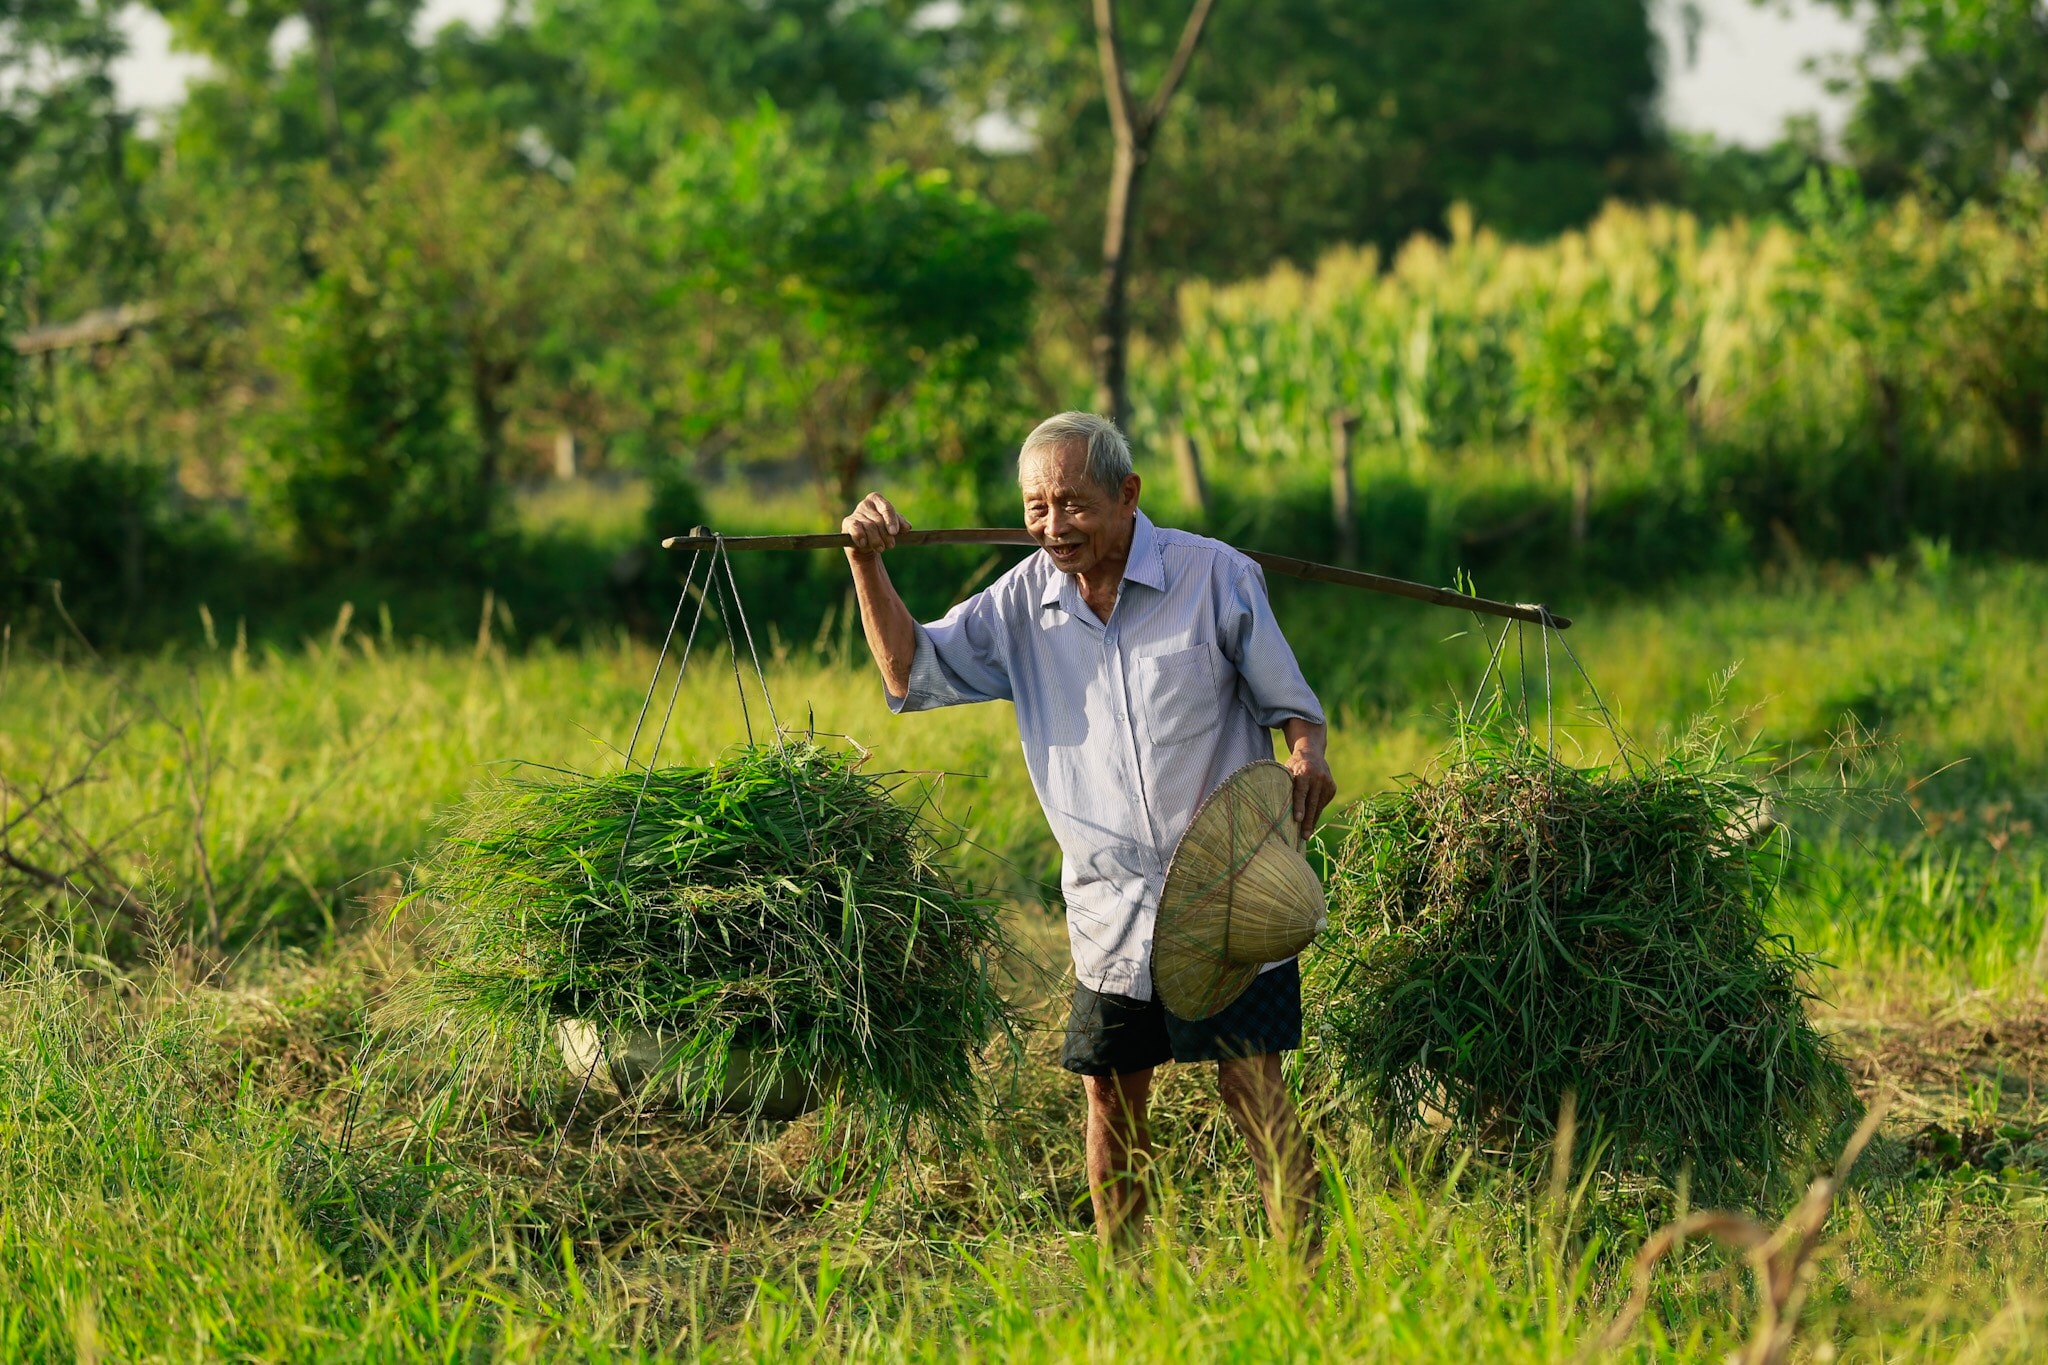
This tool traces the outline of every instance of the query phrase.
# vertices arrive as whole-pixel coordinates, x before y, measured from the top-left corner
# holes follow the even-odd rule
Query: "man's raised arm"
[[[881,552],[894,546],[896,535],[912,527],[880,493],[870,493],[842,523],[842,531],[856,542],[846,552],[854,582],[866,638],[889,693],[898,699],[907,695],[916,645],[915,620],[893,585],[882,561]]]

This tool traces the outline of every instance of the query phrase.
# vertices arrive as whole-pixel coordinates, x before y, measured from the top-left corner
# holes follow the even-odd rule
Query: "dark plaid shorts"
[[[1156,996],[1148,1001],[1097,992],[1077,983],[1061,1059],[1063,1068],[1084,1076],[1106,1076],[1143,1071],[1169,1061],[1183,1062],[1218,1061],[1299,1049],[1302,1030],[1301,981],[1298,963],[1293,961],[1259,975],[1243,996],[1211,1018],[1187,1022],[1168,1012]]]

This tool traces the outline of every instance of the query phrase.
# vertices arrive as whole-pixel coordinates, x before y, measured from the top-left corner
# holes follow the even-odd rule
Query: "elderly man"
[[[1258,566],[1218,541],[1155,526],[1138,508],[1140,486],[1124,436],[1106,418],[1071,411],[1043,421],[1023,443],[1018,466],[1027,528],[1042,550],[934,623],[919,625],[894,589],[880,557],[909,525],[881,495],[870,493],[843,523],[864,629],[895,712],[1001,699],[1013,701],[1028,772],[1064,856],[1063,888],[1077,984],[1061,1064],[1085,1078],[1087,1173],[1099,1232],[1109,1245],[1125,1245],[1141,1231],[1146,1207],[1142,1166],[1151,1158],[1146,1106],[1154,1068],[1165,1062],[1216,1062],[1219,1094],[1252,1153],[1271,1224],[1282,1237],[1301,1227],[1315,1195],[1314,1163],[1281,1080],[1280,1052],[1300,1046],[1300,978],[1296,962],[1269,964],[1242,998],[1207,1020],[1178,1020],[1155,998],[1150,971],[1154,923],[1170,854],[1203,798],[1242,764],[1273,756],[1272,729],[1284,732],[1296,816],[1309,831],[1336,790],[1325,757],[1326,720],[1273,616]]]

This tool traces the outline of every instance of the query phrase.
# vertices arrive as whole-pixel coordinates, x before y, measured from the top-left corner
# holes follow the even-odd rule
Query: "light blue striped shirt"
[[[1272,728],[1296,716],[1320,724],[1324,715],[1277,624],[1259,566],[1222,542],[1155,525],[1139,511],[1122,586],[1107,624],[1084,603],[1077,583],[1040,551],[936,622],[919,626],[907,695],[888,702],[898,712],[993,700],[1013,701],[1028,771],[1064,858],[1063,885],[1076,978],[1097,991],[1150,999],[1153,925],[1170,855],[1202,798],[1244,763],[1275,757]]]

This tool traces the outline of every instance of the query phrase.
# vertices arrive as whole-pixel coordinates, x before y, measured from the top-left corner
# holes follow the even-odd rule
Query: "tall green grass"
[[[60,802],[68,830],[101,847],[129,887],[153,893],[180,926],[218,919],[228,947],[271,936],[312,944],[390,894],[412,859],[429,850],[437,818],[494,765],[519,759],[583,773],[615,770],[653,665],[653,651],[629,642],[506,650],[501,620],[460,651],[409,641],[399,624],[370,610],[349,613],[295,648],[241,645],[225,622],[193,623],[190,652],[105,666],[71,651],[39,654],[17,643],[0,686],[0,773],[21,793],[85,776]],[[2020,878],[2048,816],[2048,575],[2033,566],[1956,564],[1932,552],[1871,570],[1819,569],[1583,612],[1567,639],[1625,728],[1654,751],[1697,713],[1719,706],[1738,726],[1793,751],[1822,744],[1850,718],[1895,745],[1901,780],[1916,785],[1880,832],[1886,858],[1950,858]],[[969,877],[1024,902],[1056,898],[1057,858],[1017,756],[1011,711],[1003,704],[892,718],[858,643],[831,637],[776,647],[770,670],[783,715],[874,748],[881,766],[938,773],[933,798],[967,838],[958,858]],[[1281,588],[1276,604],[1309,676],[1337,718],[1331,756],[1343,799],[1390,787],[1400,774],[1419,771],[1450,735],[1446,709],[1475,686],[1490,648],[1477,623],[1440,611],[1306,586]],[[1501,649],[1511,691],[1542,709],[1545,672],[1555,684],[1559,749],[1570,762],[1602,762],[1613,747],[1561,645],[1527,632]],[[702,765],[745,731],[728,668],[715,646],[691,665],[659,762]],[[0,921],[17,933],[59,917],[90,940],[129,933],[127,913],[0,877]],[[10,830],[10,849],[42,867],[68,868],[81,851],[33,819]],[[1995,860],[1986,838],[2023,829]],[[1802,839],[1834,839],[1826,828],[1798,829]],[[88,765],[97,737],[119,736]]]
[[[1626,1258],[1689,1194],[1651,1182],[1586,1181],[1583,1158],[1561,1188],[1407,1136],[1383,1143],[1342,1112],[1312,1115],[1332,1193],[1329,1254],[1309,1280],[1266,1251],[1246,1162],[1202,1072],[1168,1069],[1157,1090],[1161,1241],[1136,1273],[1100,1263],[1087,1228],[1074,1095],[1043,1021],[1024,1033],[1032,1064],[1002,1079],[981,1148],[914,1144],[896,1165],[805,1120],[764,1138],[572,1104],[572,1086],[525,1104],[467,1104],[427,1060],[391,1061],[370,1022],[414,950],[381,913],[448,806],[504,759],[613,771],[654,660],[630,642],[506,650],[502,622],[459,651],[419,643],[365,610],[294,647],[243,647],[219,620],[175,654],[114,664],[15,648],[0,686],[0,759],[11,820],[34,789],[77,774],[96,737],[119,734],[61,800],[62,827],[17,823],[5,847],[53,866],[84,839],[153,912],[87,903],[9,875],[0,884],[14,957],[0,972],[0,1355],[29,1359],[854,1357],[1576,1359],[1626,1295]],[[1892,741],[1904,798],[1874,822],[1793,825],[1810,867],[1785,888],[1776,923],[1825,960],[1816,1026],[2037,1016],[2042,992],[2048,711],[2048,576],[2035,567],[1953,562],[1931,548],[1861,570],[1815,568],[1582,612],[1569,640],[1628,731],[1656,752],[1707,705],[1792,751],[1824,739],[1847,715]],[[1803,1341],[1842,1360],[2027,1359],[2040,1354],[2048,1212],[2030,1175],[1916,1170],[1902,1132],[1882,1141],[1833,1223]],[[933,770],[942,809],[971,836],[962,865],[1006,897],[1022,960],[1014,998],[1034,1021],[1056,1020],[1064,953],[1048,904],[1056,865],[1001,706],[893,719],[856,647],[787,641],[768,671],[782,712],[867,743],[886,767]],[[1451,732],[1441,708],[1475,685],[1487,649],[1471,623],[1409,606],[1282,590],[1278,609],[1337,718],[1331,758],[1347,798],[1419,770]],[[1698,1242],[1657,1272],[1652,1313],[1623,1359],[1717,1361],[1747,1332],[1748,1298],[1727,1254]],[[725,659],[693,664],[660,763],[703,763],[742,733]],[[1613,745],[1554,642],[1560,744],[1574,761],[1599,762]],[[1542,707],[1540,638],[1504,646],[1510,694]],[[2048,1122],[2011,1076],[1984,1101],[2004,1124]]]
[[[1331,1227],[1322,1266],[1307,1273],[1242,1222],[1252,1205],[1239,1157],[1209,1142],[1193,1077],[1171,1077],[1161,1101],[1165,1192],[1157,1237],[1136,1264],[1107,1263],[1049,1191],[1075,1153],[1064,1145],[1036,1172],[1001,1146],[944,1159],[926,1153],[884,1180],[812,1186],[705,1236],[689,1209],[703,1194],[678,1182],[624,1191],[605,1181],[604,1140],[585,1130],[550,1188],[537,1153],[495,1170],[469,1124],[424,1125],[279,1085],[278,1062],[305,1021],[289,1005],[306,969],[282,963],[235,992],[160,986],[124,996],[44,961],[14,964],[0,995],[0,1343],[10,1359],[525,1359],[542,1352],[594,1359],[1262,1359],[1561,1361],[1580,1359],[1625,1294],[1627,1253],[1683,1196],[1567,1174],[1549,1190],[1446,1153],[1363,1144],[1324,1124]],[[2048,1254],[2039,1202],[1952,1184],[1868,1177],[1851,1190],[1833,1228],[1837,1252],[1822,1264],[1804,1338],[1851,1360],[2026,1359],[2046,1345],[2038,1312]],[[1697,1242],[1657,1273],[1651,1318],[1619,1360],[1716,1362],[1748,1332],[1749,1308],[1723,1253]],[[642,1131],[610,1139],[644,1158],[688,1150]],[[753,1158],[772,1164],[795,1136]]]

